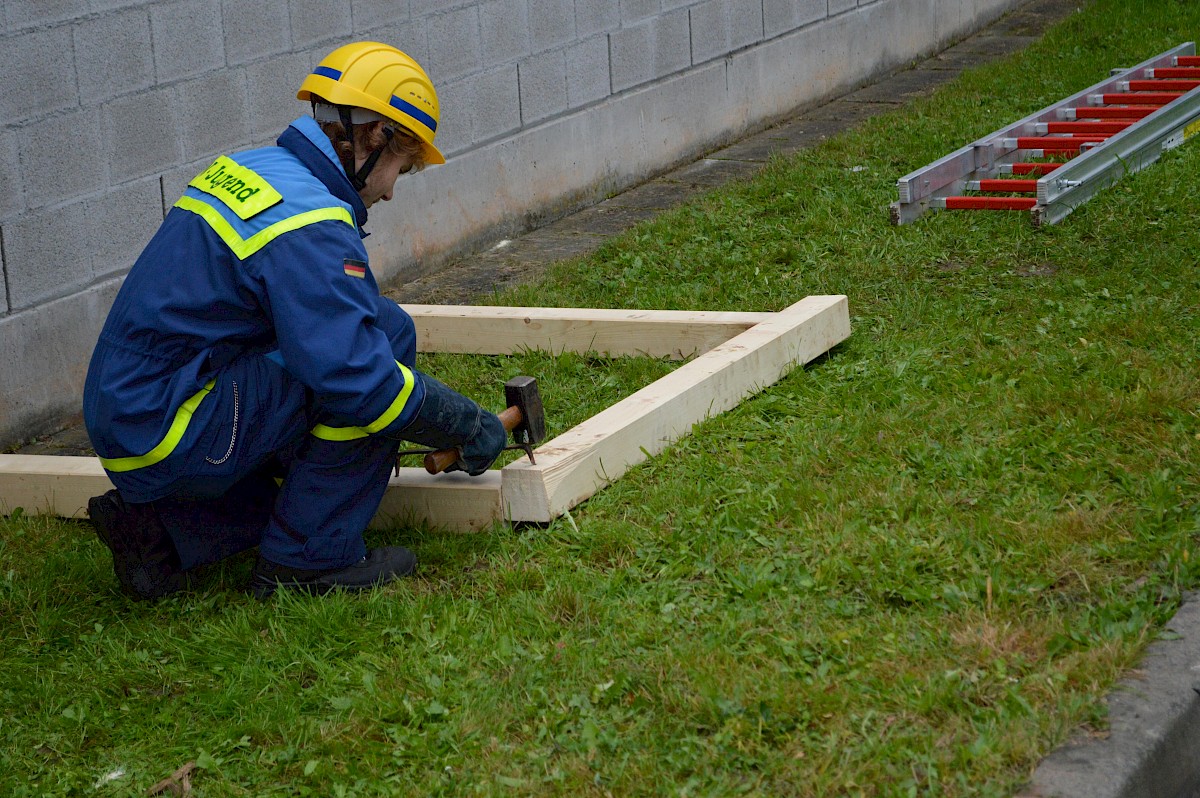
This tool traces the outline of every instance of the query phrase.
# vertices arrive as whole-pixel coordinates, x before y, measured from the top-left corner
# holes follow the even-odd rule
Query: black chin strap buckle
[[[357,190],[361,191],[365,187],[366,181],[387,146],[386,142],[384,145],[374,150],[368,157],[361,168],[352,177],[352,182]],[[383,130],[388,143],[393,137],[393,133],[391,129],[385,126]]]

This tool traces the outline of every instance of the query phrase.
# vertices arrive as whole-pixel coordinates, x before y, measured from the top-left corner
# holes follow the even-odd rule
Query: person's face
[[[367,177],[366,184],[359,192],[360,196],[368,208],[378,201],[389,201],[392,197],[395,183],[400,175],[408,172],[412,167],[412,162],[409,158],[395,153],[386,148]],[[361,167],[366,158],[359,158],[355,168]]]

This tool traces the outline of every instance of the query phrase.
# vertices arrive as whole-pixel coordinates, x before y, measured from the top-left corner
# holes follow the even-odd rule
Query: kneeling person
[[[363,41],[336,49],[304,81],[297,96],[312,103],[312,115],[296,119],[272,146],[219,158],[188,187],[130,271],[100,334],[85,383],[84,416],[89,435],[116,489],[88,503],[98,534],[111,551],[121,588],[136,598],[153,599],[181,590],[190,569],[259,545],[251,590],[263,599],[282,586],[319,594],[337,588],[357,591],[412,572],[416,557],[402,546],[366,550],[362,533],[380,505],[399,440],[462,452],[456,467],[476,476],[488,468],[505,445],[506,433],[497,416],[415,368],[416,333],[409,314],[380,296],[362,240],[369,205],[391,199],[398,176],[445,160],[433,143],[439,114],[438,98],[425,71],[405,53],[383,44]]]

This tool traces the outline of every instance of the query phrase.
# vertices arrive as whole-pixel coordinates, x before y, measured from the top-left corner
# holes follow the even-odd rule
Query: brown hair
[[[386,122],[382,125],[371,123],[355,125],[355,145],[359,153],[369,153],[380,147],[387,145],[390,151],[411,161],[413,170],[422,170],[425,165],[423,143],[412,133],[398,125]],[[355,150],[347,139],[343,125],[339,122],[320,122],[320,127],[329,138],[346,172],[351,175],[355,174],[354,154]],[[394,134],[389,141],[383,131],[384,124],[390,127]]]

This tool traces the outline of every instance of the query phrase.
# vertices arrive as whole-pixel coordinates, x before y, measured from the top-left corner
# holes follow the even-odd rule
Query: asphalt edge
[[[1049,754],[1037,767],[1029,785],[1015,798],[1189,798],[1200,789],[1200,593],[1185,593],[1182,605],[1147,649],[1137,667],[1114,687],[1107,697],[1109,731],[1101,740],[1077,732],[1072,739]]]

